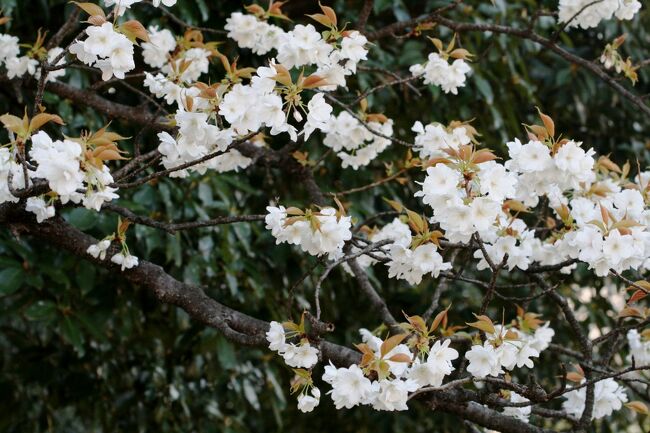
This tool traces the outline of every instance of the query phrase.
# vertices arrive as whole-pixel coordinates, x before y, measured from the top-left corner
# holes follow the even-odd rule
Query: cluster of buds
[[[600,57],[600,60],[606,69],[614,68],[617,74],[623,73],[634,85],[638,80],[638,76],[637,71],[640,66],[634,66],[630,57],[624,60],[618,50],[625,41],[626,35],[624,34],[615,39],[612,43],[607,44]]]

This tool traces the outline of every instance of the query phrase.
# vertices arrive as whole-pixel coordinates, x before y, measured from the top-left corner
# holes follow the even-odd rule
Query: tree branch
[[[518,28],[494,24],[459,22],[443,17],[439,10],[411,20],[396,22],[375,32],[367,34],[368,40],[376,40],[390,36],[398,32],[424,22],[435,22],[451,29],[458,33],[468,31],[490,32],[509,35],[534,42],[550,50],[567,61],[582,67],[595,75],[648,116],[650,116],[650,107],[644,102],[642,98],[625,88],[598,65],[570,52],[556,44],[553,40],[544,37],[536,33],[529,28]]]

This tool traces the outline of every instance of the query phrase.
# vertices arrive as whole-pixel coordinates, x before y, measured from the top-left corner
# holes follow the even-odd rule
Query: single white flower
[[[305,413],[312,412],[314,408],[318,406],[320,402],[320,398],[321,394],[319,389],[314,386],[311,390],[311,395],[304,393],[300,394],[298,398],[298,408],[301,412]]]
[[[318,361],[318,349],[312,346],[308,343],[303,343],[299,345],[288,344],[283,347],[284,351],[282,355],[285,362],[288,366],[296,368],[312,368]]]
[[[269,349],[275,351],[282,352],[286,346],[285,332],[284,328],[281,323],[273,321],[270,324],[270,329],[266,333],[266,338],[269,343]]]
[[[101,241],[96,244],[93,244],[88,247],[86,252],[93,257],[101,260],[105,260],[107,250],[110,247],[111,241],[106,239]]]
[[[121,252],[111,257],[111,262],[121,266],[121,270],[130,269],[134,267],[138,266],[139,262],[137,257],[133,256],[128,253]]]

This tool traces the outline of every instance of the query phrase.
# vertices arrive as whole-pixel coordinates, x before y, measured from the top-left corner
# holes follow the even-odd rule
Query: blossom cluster
[[[0,65],[4,65],[7,71],[8,78],[22,77],[26,73],[33,76],[39,63],[37,59],[32,58],[28,56],[19,56],[20,52],[19,39],[14,36],[6,34],[0,34]]]
[[[311,368],[318,362],[318,349],[310,345],[309,340],[303,339],[297,344],[287,342],[287,337],[283,324],[276,322],[271,322],[269,331],[266,334],[267,341],[269,342],[269,348],[281,355],[288,366],[295,368]],[[290,332],[289,337],[292,335]]]
[[[113,77],[123,79],[126,73],[135,68],[134,53],[134,44],[127,36],[117,31],[112,22],[105,22],[100,25],[93,26],[89,26],[85,31],[87,37],[83,40],[77,40],[70,46],[69,51],[77,57],[82,63],[99,68],[102,72],[102,79],[106,81]]]
[[[416,125],[416,148],[422,156],[433,158],[417,196],[433,209],[432,223],[437,224],[450,242],[468,243],[475,234],[484,242],[484,247],[475,251],[479,270],[505,260],[505,267],[526,270],[534,261],[544,265],[553,265],[574,259],[586,263],[599,276],[607,275],[612,269],[618,272],[645,266],[650,252],[650,235],[647,222],[650,212],[647,208],[645,193],[649,176],[645,171],[634,179],[627,179],[627,173],[605,158],[595,161],[593,149],[583,150],[581,143],[566,139],[555,141],[538,136],[525,143],[515,140],[507,144],[509,157],[504,163],[497,162],[489,151],[476,149],[464,127],[444,128],[440,125]],[[553,236],[541,239],[523,218],[530,209],[539,205],[542,197],[553,210],[557,219],[561,222]]]
[[[299,134],[304,134],[304,140],[316,129],[327,133],[323,143],[334,150],[343,162],[343,166],[356,168],[366,165],[390,144],[389,137],[393,134],[392,121],[381,116],[369,115],[366,123],[362,123],[345,111],[335,117],[321,94],[316,94],[305,104],[302,100],[305,96],[287,93],[286,71],[297,68],[312,67],[315,82],[309,87],[321,90],[332,90],[345,84],[345,77],[356,72],[357,63],[367,58],[367,39],[357,31],[339,31],[334,28],[327,39],[311,25],[296,25],[290,32],[270,23],[263,16],[236,12],[227,21],[228,36],[242,48],[252,49],[256,54],[267,54],[272,50],[276,50],[276,58],[271,60],[268,67],[258,68],[255,75],[250,78],[250,84],[237,83],[221,92],[217,102],[220,114],[239,135],[269,127],[272,136],[285,131],[295,141]],[[192,87],[182,88],[161,74],[155,76],[148,74],[144,84],[158,97],[165,97],[168,103],[177,102],[181,105],[181,101],[188,96],[195,98],[198,93]],[[301,131],[287,121],[292,117],[300,123],[304,117],[306,113],[306,120]],[[157,56],[146,54],[144,58]],[[278,78],[285,74],[284,81]],[[160,64],[151,62],[152,66]]]
[[[0,150],[0,203],[11,202],[16,203],[20,199],[11,193],[11,190],[16,190],[25,186],[25,182],[23,166],[17,162],[15,155],[7,147],[2,147]],[[35,207],[41,207],[37,203]]]
[[[391,411],[407,410],[410,397],[420,389],[441,387],[444,381],[455,369],[453,361],[459,358],[459,353],[450,347],[451,339],[438,339],[431,346],[427,342],[423,347],[420,337],[410,341],[418,341],[416,350],[412,343],[404,343],[406,335],[401,334],[382,340],[367,330],[360,329],[363,343],[357,346],[363,355],[362,363],[338,368],[331,363],[325,366],[322,380],[333,388],[328,393],[337,409],[368,405],[376,410]],[[463,355],[467,360],[467,372],[479,381],[487,376],[497,377],[517,367],[534,368],[532,360],[548,347],[555,333],[548,322],[542,323],[537,314],[518,311],[517,321],[508,326],[494,325],[484,316],[476,316],[480,320],[470,325],[486,332],[485,343],[473,346]],[[266,336],[270,349],[279,353],[287,365],[296,369],[296,378],[292,387],[295,392],[299,391],[298,409],[309,413],[320,404],[321,391],[312,383],[311,370],[318,361],[318,350],[311,346],[307,338],[301,337],[297,345],[286,340],[304,335],[292,321],[285,324],[272,321]],[[610,415],[628,401],[624,390],[612,377],[595,382],[593,417],[597,419]],[[563,408],[570,416],[580,417],[585,407],[586,392],[585,379],[581,380],[580,385],[566,393]],[[513,391],[508,391],[506,395],[510,402],[518,405],[504,407],[503,414],[528,422],[531,409],[528,399]],[[633,330],[628,333],[631,355],[642,362],[648,351],[648,342],[642,342],[637,331]],[[437,324],[428,329],[424,323],[417,325],[422,318],[406,316],[412,326],[401,324],[427,341],[429,333]]]
[[[422,64],[415,64],[410,67],[410,72],[415,76],[421,76],[425,84],[429,84],[440,87],[446,93],[458,94],[458,89],[465,86],[466,78],[467,74],[472,70],[465,60],[460,58],[456,59],[450,64],[447,58],[438,53],[430,53],[426,62]]]
[[[160,68],[161,72],[154,74],[145,71],[144,84],[154,96],[164,99],[168,105],[176,104],[181,107],[185,104],[188,97],[195,98],[201,93],[200,89],[192,85],[203,75],[208,72],[211,56],[211,52],[205,48],[199,46],[181,50],[175,53],[173,58],[170,54],[177,46],[172,34],[167,29],[159,30],[153,26],[149,30],[152,34],[149,42],[142,44],[145,63],[154,68]]]
[[[434,243],[427,243],[418,246],[413,249],[399,244],[395,244],[390,247],[390,260],[387,264],[388,268],[389,276],[405,280],[411,284],[419,284],[425,274],[429,274],[437,278],[441,272],[452,268],[451,263],[445,262],[437,247]]]
[[[526,405],[524,406],[508,406],[504,408],[503,413],[504,414],[517,419],[524,422],[528,422],[529,417],[532,411],[531,405]],[[509,402],[516,404],[525,403],[529,403],[529,400],[526,398],[513,391],[509,391]]]
[[[236,41],[239,47],[252,49],[255,54],[267,54],[272,50],[276,50],[276,57],[279,62],[289,69],[307,66],[315,66],[316,74],[324,79],[326,83],[320,87],[324,90],[332,90],[339,86],[346,86],[346,76],[356,73],[357,64],[367,58],[367,38],[357,31],[347,31],[339,33],[338,38],[325,40],[312,24],[303,25],[297,24],[288,32],[283,29],[253,15],[235,12],[227,20],[225,28],[228,32],[228,37]]]
[[[306,369],[310,369],[318,362],[319,352],[317,348],[312,346],[307,338],[301,338],[298,344],[286,341],[289,339],[296,339],[301,335],[304,327],[304,315],[303,320],[299,326],[290,321],[284,324],[278,322],[272,321],[269,329],[266,333],[266,338],[269,343],[269,349],[278,353],[283,359],[288,366],[293,368],[297,375],[294,384],[296,391],[300,391],[298,398],[298,409],[304,412],[310,412],[320,404],[320,390],[311,383],[311,373]],[[288,329],[285,329],[285,324]]]
[[[592,415],[594,419],[599,419],[610,415],[615,411],[621,409],[624,403],[628,401],[624,388],[619,385],[612,377],[596,382],[594,388],[594,399]],[[565,396],[567,400],[563,404],[563,408],[568,414],[579,418],[582,414],[585,408],[586,398],[586,387],[584,386],[578,389],[568,392]]]
[[[114,182],[106,161],[123,159],[116,142],[125,138],[104,128],[94,133],[84,132],[81,137],[54,140],[44,131],[35,132],[43,125],[49,122],[62,124],[61,117],[43,112],[30,119],[26,114],[23,119],[7,114],[0,117],[12,140],[9,147],[0,147],[0,204],[6,202],[18,202],[19,198],[13,195],[14,191],[32,186],[37,182],[46,181],[50,191],[47,194],[27,197],[25,204],[25,210],[34,214],[38,224],[56,215],[55,205],[57,201],[64,205],[68,203],[83,205],[87,209],[100,210],[104,204],[118,198],[117,188],[111,186]],[[138,258],[130,254],[126,245],[124,232],[130,223],[119,221],[118,228],[119,238],[123,249],[111,257],[111,261],[120,266],[122,270],[138,266]],[[95,244],[89,246],[86,251],[89,255],[103,261],[112,242],[117,237],[113,235]],[[24,149],[28,149],[29,162],[21,163],[19,145]]]
[[[111,262],[121,267],[121,270],[130,269],[138,266],[139,262],[138,257],[131,255],[128,250],[123,248],[121,251],[111,256]],[[97,243],[91,245],[87,248],[86,253],[95,258],[101,260],[105,260],[108,250],[111,245],[113,237],[104,239]]]
[[[123,15],[133,4],[139,3],[143,0],[103,0],[106,7],[110,7],[115,6],[116,14],[119,16]],[[167,7],[170,7],[176,4],[177,0],[152,0],[151,4],[155,7],[159,7],[161,4]]]
[[[647,214],[642,193],[643,185],[630,189],[623,179],[613,182],[611,176],[605,178],[595,170],[594,150],[584,151],[578,143],[568,140],[554,150],[548,145],[536,139],[524,144],[516,140],[508,144],[510,159],[503,164],[496,162],[490,152],[477,150],[467,142],[472,140],[465,127],[453,127],[452,132],[438,125],[428,125],[426,129],[417,123],[414,128],[418,133],[416,150],[423,156],[434,157],[435,165],[427,168],[422,190],[415,194],[434,210],[430,221],[444,231],[444,236],[451,242],[468,243],[476,233],[484,243],[484,248],[475,251],[479,269],[488,268],[489,262],[498,263],[507,258],[505,265],[511,269],[516,267],[525,270],[535,261],[545,265],[558,263],[573,258],[586,262],[600,275],[604,275],[612,268],[618,271],[639,267],[647,257],[648,232],[643,220]],[[536,206],[542,196],[547,198],[560,219],[564,205],[571,221],[568,228],[555,237],[542,241],[519,215],[528,206]],[[427,262],[439,270],[442,262],[436,254]],[[411,282],[419,282],[421,275],[415,274]],[[391,276],[404,277],[400,272],[391,272]],[[410,263],[410,255],[401,260],[406,264]],[[428,250],[435,252],[434,246],[427,246]],[[597,195],[593,194],[594,190],[603,191]],[[609,200],[602,196],[611,193]]]
[[[221,152],[221,154],[202,163],[194,165],[188,168],[170,173],[170,177],[187,177],[190,170],[203,174],[210,168],[219,172],[235,170],[241,167],[245,167],[250,164],[250,160],[235,149],[228,149],[234,138],[234,132],[229,129],[222,129],[218,126],[210,123],[208,114],[200,111],[191,112],[182,110],[178,110],[175,116],[176,123],[178,127],[175,138],[167,132],[158,133],[159,143],[158,150],[163,156],[162,162],[166,169],[172,169],[185,163],[196,160],[216,152]]]
[[[326,133],[323,144],[335,152],[342,162],[342,167],[351,167],[356,170],[361,166],[366,166],[391,144],[390,138],[393,134],[393,120],[378,118],[362,123],[345,110],[337,116],[331,116],[324,129]]]
[[[70,202],[99,211],[103,204],[118,198],[117,189],[110,186],[114,181],[102,158],[111,159],[110,152],[100,155],[107,147],[102,147],[98,152],[81,139],[52,140],[50,136],[42,130],[29,137],[32,145],[27,155],[36,166],[24,166],[18,162],[17,149],[0,148],[0,202],[17,202],[18,198],[11,193],[11,189],[20,189],[31,185],[34,179],[42,179],[46,180],[52,192],[46,196],[28,197],[26,205],[26,210],[35,214],[39,223],[55,215],[54,203],[57,199],[64,204]],[[25,172],[29,178],[24,178]]]
[[[20,78],[26,75],[33,76],[39,79],[41,75],[40,60],[46,60],[53,66],[60,66],[66,61],[61,55],[64,50],[59,47],[54,47],[47,50],[42,46],[43,38],[40,34],[38,40],[33,44],[28,52],[21,56],[20,51],[21,44],[18,38],[14,36],[5,34],[0,34],[0,65],[5,67],[8,79]],[[51,82],[65,75],[65,68],[58,68],[48,72],[46,82]]]
[[[455,369],[453,362],[459,358],[459,352],[450,346],[452,340],[448,338],[435,338],[433,334],[442,322],[444,329],[448,329],[446,317],[447,309],[438,314],[430,326],[419,316],[406,316],[408,322],[399,325],[406,333],[394,335],[383,340],[364,328],[360,330],[363,343],[356,346],[363,354],[360,363],[338,368],[331,363],[325,366],[322,379],[333,388],[328,393],[337,409],[366,405],[371,406],[376,410],[391,411],[407,410],[408,399],[420,389],[441,387],[444,381]],[[485,345],[474,345],[464,354],[468,362],[467,372],[479,380],[489,375],[498,376],[517,367],[534,367],[531,358],[536,357],[549,346],[554,333],[548,322],[543,324],[536,314],[519,311],[517,321],[508,326],[493,326],[485,316],[476,316],[481,320],[471,325],[487,332]],[[306,412],[312,410],[319,404],[321,392],[315,387],[311,378],[311,370],[318,361],[318,352],[304,335],[304,315],[301,324],[272,322],[266,336],[270,349],[279,353],[290,367],[294,367],[297,375],[292,386],[293,392],[301,391],[298,401],[299,409]],[[526,421],[530,412],[530,406],[508,408],[503,413]],[[528,402],[525,398],[512,392],[509,397],[513,403]],[[287,343],[288,338],[300,338],[299,344]]]
[[[419,156],[423,159],[431,159],[446,156],[445,149],[451,148],[457,150],[463,145],[471,144],[474,131],[469,125],[455,122],[446,127],[442,124],[434,123],[424,126],[420,121],[416,121],[411,130],[416,133],[413,150],[418,152]]]
[[[276,244],[287,243],[300,246],[302,250],[312,255],[318,256],[326,254],[332,259],[336,259],[342,255],[345,241],[350,240],[352,236],[351,229],[351,218],[340,214],[336,209],[329,207],[322,208],[316,212],[310,210],[304,211],[294,208],[268,206],[267,210],[268,214],[265,219],[267,229],[271,230],[272,234],[276,239]]]
[[[415,245],[410,226],[396,217],[392,222],[386,225],[379,230],[366,228],[367,238],[374,243],[382,241],[392,241],[384,248],[373,252],[374,257],[382,258],[388,268],[389,277],[403,279],[412,284],[420,284],[424,275],[431,274],[435,277],[439,276],[440,272],[451,269],[451,264],[444,261],[435,243],[428,242]],[[368,255],[361,255],[357,260],[360,266],[365,268],[376,263],[376,259]],[[355,246],[351,251],[356,254],[360,249]]]
[[[159,150],[164,156],[162,161],[166,168],[171,168],[217,152],[223,153],[203,163],[193,165],[190,169],[203,173],[209,168],[220,172],[234,170],[248,166],[251,160],[229,146],[236,138],[269,128],[272,135],[287,133],[294,142],[301,133],[306,139],[314,130],[326,130],[332,109],[320,93],[313,94],[305,105],[300,95],[295,95],[295,102],[284,107],[283,95],[290,90],[283,74],[286,68],[273,62],[267,66],[258,67],[249,84],[237,83],[231,86],[221,86],[214,92],[199,84],[183,87],[161,74],[154,76],[148,73],[145,83],[156,96],[165,97],[168,103],[179,103],[175,118],[178,129],[176,138],[167,133],[159,134],[160,143]],[[192,68],[188,67],[181,75],[181,81],[187,80],[189,84],[208,68],[196,69],[196,74],[184,77]],[[292,117],[299,122],[303,120],[303,113],[306,117],[299,132],[297,127],[288,122]],[[174,176],[186,176],[189,170],[174,171]],[[218,120],[214,113],[216,106],[218,110]],[[230,126],[224,127],[225,122]]]
[[[174,169],[181,165],[212,155],[205,162],[194,164],[182,170],[176,170],[170,173],[170,177],[186,177],[193,171],[203,174],[209,169],[219,172],[232,171],[247,167],[253,161],[229,145],[237,138],[238,132],[248,132],[242,128],[238,131],[233,127],[227,128],[220,126],[213,113],[214,106],[219,104],[217,95],[208,91],[204,92],[195,83],[209,68],[210,51],[204,47],[195,47],[177,52],[173,58],[170,54],[177,46],[173,36],[169,31],[150,28],[150,42],[143,44],[143,53],[146,63],[153,67],[161,67],[162,72],[155,75],[146,72],[144,84],[156,97],[164,98],[167,104],[178,104],[174,118],[177,128],[174,135],[164,131],[158,134],[159,142],[158,150],[163,155],[162,162],[166,169]],[[259,129],[266,119],[261,119]],[[236,93],[229,98],[237,98]],[[246,108],[245,100],[241,106]],[[250,113],[252,119],[256,113]],[[250,94],[251,98],[259,96]]]
[[[226,120],[238,133],[243,134],[256,131],[264,127],[270,127],[272,136],[283,132],[288,132],[294,141],[297,137],[296,129],[287,123],[287,116],[283,109],[283,101],[281,95],[275,91],[276,83],[274,77],[278,75],[278,70],[273,63],[267,67],[261,67],[257,69],[257,74],[251,80],[250,85],[235,84],[229,92],[225,94],[219,105],[220,112]]]
[[[600,1],[584,0],[560,0],[559,5],[559,21],[566,24],[567,28],[574,27],[579,27],[585,29],[595,27],[602,21],[611,19],[614,15],[618,20],[631,20],[640,9],[642,5],[640,1],[636,0],[604,0]]]
[[[482,378],[489,376],[497,376],[504,373],[504,369],[511,372],[514,368],[528,367],[532,369],[534,365],[533,358],[539,357],[540,353],[548,347],[555,332],[547,323],[529,332],[525,332],[517,327],[506,328],[500,325],[494,326],[494,332],[487,335],[485,342],[480,345],[473,345],[465,356],[468,361],[467,371],[475,377]]]
[[[161,68],[167,64],[170,53],[176,48],[177,44],[174,35],[167,29],[159,29],[158,26],[150,26],[148,29],[148,41],[141,44],[143,59],[146,64],[153,68]],[[198,68],[194,63],[190,66],[195,69],[204,69],[202,63]],[[190,55],[189,58],[198,57]],[[191,74],[186,71],[186,76]],[[192,76],[197,74],[193,71]]]
[[[440,386],[445,377],[454,371],[452,361],[458,358],[458,352],[449,346],[450,340],[437,340],[428,351],[428,354],[415,357],[406,344],[398,344],[387,351],[383,341],[366,330],[361,330],[364,343],[376,359],[380,359],[386,364],[387,370],[385,377],[373,379],[368,369],[355,364],[348,367],[337,368],[332,365],[325,366],[323,380],[333,387],[329,393],[337,409],[353,407],[359,405],[370,405],[376,410],[393,411],[408,410],[407,403],[410,394],[425,386]]]
[[[345,77],[356,72],[357,64],[367,58],[366,38],[357,31],[338,31],[335,22],[321,22],[331,28],[322,34],[312,25],[296,25],[289,31],[268,22],[268,16],[256,9],[254,14],[235,12],[228,18],[226,28],[228,35],[242,48],[252,49],[254,53],[262,55],[275,50],[276,56],[263,67],[237,69],[236,63],[231,63],[195,33],[187,32],[182,43],[175,43],[170,31],[149,27],[149,42],[142,44],[144,60],[150,66],[161,70],[157,73],[147,73],[144,84],[155,96],[178,106],[176,121],[179,126],[180,111],[201,112],[208,115],[203,127],[210,125],[220,128],[219,139],[229,135],[234,138],[268,128],[272,136],[286,132],[294,142],[301,134],[305,140],[316,130],[324,132],[323,144],[334,150],[342,162],[342,166],[357,169],[368,164],[390,145],[393,132],[393,121],[380,114],[366,114],[364,108],[357,117],[344,110],[336,116],[321,92],[307,99],[304,90],[328,91],[345,85]],[[191,161],[194,155],[202,156],[220,150],[201,142],[195,147],[193,137],[186,140],[181,133],[174,137],[169,134],[160,134],[161,144],[159,149],[164,156],[163,163],[167,169]],[[211,163],[194,165],[186,170],[175,172],[174,176],[185,176],[189,171],[198,170],[201,174],[210,167],[222,171],[246,167],[251,161],[232,148]],[[209,59],[217,55],[226,68],[227,78],[221,84],[209,86],[196,80],[208,70]],[[456,72],[449,74],[448,81],[461,85],[467,68],[464,60],[458,57],[450,67]],[[313,74],[293,82],[290,70],[309,67]],[[302,125],[292,124],[291,118]]]
[[[504,199],[514,191],[514,185],[518,178],[507,171],[499,164],[493,161],[486,161],[478,164],[471,182],[464,178],[462,171],[451,164],[440,163],[427,168],[421,191],[416,192],[416,197],[422,197],[423,202],[433,208],[433,215],[430,222],[436,223],[444,230],[446,238],[453,242],[468,242],[474,233],[478,234],[489,242],[498,239],[495,224],[505,227],[513,223],[504,212],[502,207]]]
[[[627,338],[630,351],[629,356],[629,361],[634,360],[635,365],[644,366],[650,365],[650,342],[648,339],[647,332],[639,333],[635,328],[627,332]]]
[[[41,131],[32,137],[33,146],[29,153],[32,159],[38,164],[33,176],[47,180],[52,191],[58,194],[60,201],[64,204],[70,201],[74,203],[82,203],[87,208],[99,211],[103,203],[111,201],[118,198],[117,189],[109,186],[114,182],[107,165],[86,163],[88,155],[84,151],[82,143],[67,139],[53,141],[45,132]]]
[[[407,249],[411,244],[412,237],[410,227],[398,218],[394,218],[393,221],[385,225],[380,229],[375,228],[371,229],[366,229],[366,235],[368,240],[374,243],[382,241],[392,241],[391,245],[399,245]],[[376,259],[368,255],[362,255],[356,259],[358,263],[362,268],[366,268],[377,263]],[[386,251],[383,249],[375,252],[375,257],[380,256],[385,256],[389,257]],[[352,247],[352,252],[355,253],[360,250],[356,247]]]
[[[227,20],[225,28],[228,32],[227,36],[237,42],[238,46],[241,48],[251,49],[255,54],[262,55],[266,54],[280,45],[283,39],[286,38],[286,33],[282,28],[272,24],[265,20],[260,20],[253,15],[239,12],[234,12]]]

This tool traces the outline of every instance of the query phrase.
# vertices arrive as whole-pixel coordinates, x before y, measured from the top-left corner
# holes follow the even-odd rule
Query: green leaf
[[[76,273],[75,278],[76,282],[84,296],[88,294],[94,288],[95,284],[95,275],[96,271],[94,267],[90,266],[79,266]]]
[[[392,0],[375,0],[373,4],[373,9],[375,14],[377,14],[384,11],[388,9],[392,6]]]
[[[395,17],[398,21],[408,21],[411,17],[405,4],[402,0],[393,0],[392,10]]]
[[[60,330],[62,335],[67,342],[73,345],[79,356],[83,356],[85,352],[84,347],[84,340],[80,328],[76,322],[69,316],[65,316],[60,324]]]
[[[207,22],[209,18],[209,10],[205,2],[205,0],[197,0],[197,2],[196,2],[201,14],[201,21],[203,22]]]
[[[92,337],[101,342],[107,342],[108,338],[101,328],[101,323],[98,323],[98,318],[96,315],[92,316],[86,314],[80,313],[76,313],[75,315],[78,320],[92,335]]]
[[[17,0],[0,0],[0,9],[2,9],[5,16],[11,16],[11,14],[13,10],[16,6],[17,4]]]
[[[477,74],[474,78],[479,91],[483,96],[488,104],[492,104],[494,100],[494,94],[492,88],[490,84],[487,80]]]
[[[83,208],[78,208],[72,210],[64,216],[69,223],[74,226],[80,230],[87,230],[91,228],[96,224],[97,218],[97,213]]]
[[[47,300],[40,300],[33,304],[25,310],[25,315],[28,320],[39,321],[50,321],[54,320],[57,316],[58,311],[57,306],[53,301]]]
[[[280,383],[272,370],[267,370],[266,374],[267,374],[268,383],[270,384],[273,389],[276,399],[286,405],[286,400],[284,394],[284,389]]]
[[[235,368],[238,364],[237,357],[235,353],[234,349],[231,343],[224,338],[220,336],[217,343],[217,354],[219,362],[224,369],[231,369]]]
[[[260,410],[260,404],[257,395],[258,393],[254,387],[249,380],[243,380],[243,389],[246,400],[257,410]]]
[[[22,284],[24,280],[24,271],[21,269],[16,267],[0,270],[0,296],[4,296],[9,295],[13,293],[18,290]]]

